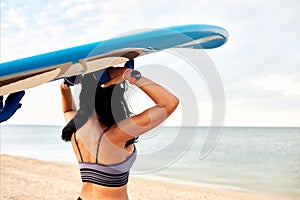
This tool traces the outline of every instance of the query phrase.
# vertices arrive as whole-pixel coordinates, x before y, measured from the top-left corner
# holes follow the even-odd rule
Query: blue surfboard
[[[48,82],[66,77],[97,71],[107,67],[124,63],[137,57],[171,48],[183,48],[206,49],[216,48],[222,45],[227,41],[228,35],[227,31],[221,27],[210,25],[192,24],[194,25],[187,25],[177,26],[160,29],[152,29],[124,35],[110,39],[56,51],[21,59],[16,60],[0,64],[0,97],[6,94],[10,94],[25,90]]]
[[[170,48],[185,48],[208,49],[219,47],[226,42],[228,35],[227,31],[220,27],[209,25],[185,25],[159,29],[155,29],[142,32],[125,35],[107,40],[70,48],[43,54],[21,59],[0,64],[0,96],[31,88],[50,81],[65,77],[92,72],[114,65],[122,64],[131,59]]]

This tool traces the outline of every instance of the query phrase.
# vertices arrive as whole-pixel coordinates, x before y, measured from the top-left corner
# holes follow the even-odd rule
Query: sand
[[[26,158],[5,155],[1,155],[1,200],[51,200],[55,199],[74,200],[77,198],[80,191],[81,185],[79,172],[77,166],[72,164],[64,164],[49,162]],[[242,191],[228,189],[212,188],[199,187],[154,180],[139,177],[131,176],[128,186],[128,191],[130,200],[204,200],[274,200],[287,199],[278,197],[262,195],[257,193]]]

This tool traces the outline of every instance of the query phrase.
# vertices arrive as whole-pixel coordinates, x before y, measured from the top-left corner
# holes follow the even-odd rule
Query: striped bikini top
[[[103,186],[112,187],[119,187],[123,186],[127,184],[129,175],[129,171],[131,168],[136,158],[137,154],[136,148],[134,145],[134,150],[133,152],[127,159],[120,163],[107,165],[102,164],[98,163],[98,153],[102,137],[107,129],[100,135],[98,142],[97,150],[96,155],[96,161],[97,162],[93,163],[84,162],[79,147],[76,137],[76,132],[74,135],[75,142],[81,159],[81,162],[79,162],[79,166],[82,182],[87,182]]]

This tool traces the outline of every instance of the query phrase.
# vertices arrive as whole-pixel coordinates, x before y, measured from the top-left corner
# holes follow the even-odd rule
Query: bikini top
[[[136,159],[137,153],[135,145],[134,147],[134,151],[133,152],[127,159],[120,163],[107,165],[98,163],[98,153],[102,137],[107,129],[100,134],[100,136],[98,142],[97,150],[96,155],[96,162],[94,163],[84,162],[79,147],[76,137],[76,132],[74,135],[75,142],[81,159],[81,162],[79,162],[79,166],[82,182],[87,182],[103,186],[112,187],[119,187],[123,186],[127,184],[129,175],[129,171],[131,168],[133,164]]]

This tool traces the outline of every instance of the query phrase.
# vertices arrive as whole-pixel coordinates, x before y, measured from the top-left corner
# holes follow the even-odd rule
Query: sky
[[[55,0],[49,1],[35,0],[29,1],[7,0],[1,0],[1,62],[8,61],[70,47],[108,39],[125,32],[148,28],[159,28],[187,24],[208,24],[215,25],[225,28],[229,33],[228,43],[217,49],[205,50],[205,54],[211,59],[221,79],[224,88],[226,109],[225,114],[224,126],[300,126],[300,55],[299,39],[300,31],[300,3],[296,0],[278,0],[268,1],[254,0],[250,1],[230,0],[184,0],[163,1],[129,0],[125,1],[113,0]],[[22,100],[23,107],[9,120],[3,124],[40,124],[63,125],[64,121],[62,116],[59,89],[60,81],[55,81],[26,91],[26,95]],[[193,87],[199,106],[197,112],[201,115],[198,125],[203,126],[210,125],[211,115],[211,100],[205,86],[197,95],[198,87],[197,83]],[[156,54],[137,60],[138,65],[152,64],[177,65],[168,53]],[[171,126],[180,124],[182,116],[178,110],[168,122]],[[190,73],[187,69],[186,76]]]

